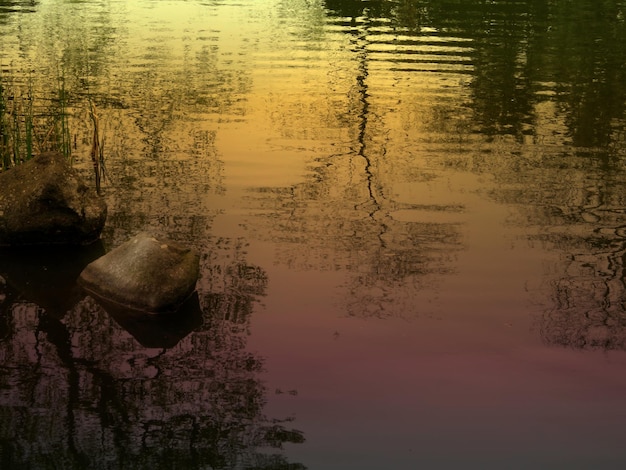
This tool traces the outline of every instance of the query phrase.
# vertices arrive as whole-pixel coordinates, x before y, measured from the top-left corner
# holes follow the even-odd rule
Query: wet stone
[[[85,183],[62,155],[56,152],[46,152],[20,165],[0,173],[0,246],[47,245],[61,244],[66,245],[88,244],[97,241],[106,220],[107,208],[103,199]]]
[[[152,313],[175,312],[194,292],[199,273],[199,255],[192,250],[170,241],[159,240],[148,234],[143,232],[86,266],[79,278],[79,283],[85,290],[99,299],[132,309]]]

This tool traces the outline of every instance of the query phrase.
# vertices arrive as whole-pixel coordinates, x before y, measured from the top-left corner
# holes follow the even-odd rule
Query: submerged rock
[[[160,241],[144,232],[136,236],[85,267],[79,278],[79,284],[88,292],[98,298],[132,309],[153,313],[176,311],[194,291],[199,272],[199,256],[192,250],[168,241]]]
[[[20,165],[0,173],[0,246],[38,245],[55,244],[88,244],[98,239],[106,219],[107,209],[104,200],[92,189],[86,185],[61,154],[56,152],[46,152]]]

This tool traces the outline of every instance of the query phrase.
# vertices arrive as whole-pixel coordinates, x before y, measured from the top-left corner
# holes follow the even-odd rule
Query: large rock
[[[6,246],[57,244],[88,244],[98,239],[105,222],[107,210],[105,202],[89,187],[83,181],[62,155],[56,152],[48,152],[40,155],[20,165],[0,173],[0,245]]]
[[[85,267],[79,278],[79,284],[88,292],[98,298],[132,309],[153,313],[157,313],[177,310],[194,291],[199,272],[199,256],[192,250],[168,241],[160,241],[144,232],[136,236]]]

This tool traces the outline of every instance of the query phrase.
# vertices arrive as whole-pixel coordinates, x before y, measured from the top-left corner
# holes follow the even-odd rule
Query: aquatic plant
[[[60,79],[56,97],[52,98],[47,107],[35,102],[35,95],[31,81],[25,86],[20,86],[0,78],[0,171],[7,169],[30,159],[34,154],[52,150],[58,151],[71,161],[72,157],[72,140],[69,122],[68,101],[68,94],[65,89],[64,81]]]
[[[65,88],[65,81],[62,77],[59,81],[59,86],[57,92],[57,97],[54,102],[52,118],[54,125],[56,136],[53,145],[67,158],[72,162],[72,153],[71,136],[69,123],[68,102],[68,94]]]
[[[0,77],[0,171],[16,166],[30,159],[33,155],[47,151],[58,151],[73,165],[73,148],[76,148],[76,134],[72,133],[70,123],[70,96],[65,87],[64,77],[58,78],[58,87],[50,99],[41,98],[36,102],[31,80],[27,86],[19,86]],[[90,155],[93,163],[96,188],[99,195],[101,191],[101,183],[105,178],[104,155],[104,138],[101,131],[95,104],[88,98],[88,113],[93,129]]]
[[[0,170],[2,170],[9,165],[10,161],[7,149],[9,148],[9,135],[7,115],[6,108],[7,108],[5,96],[5,88],[0,81]]]
[[[95,104],[90,99],[89,104],[89,115],[93,125],[93,132],[92,145],[90,154],[94,169],[95,180],[97,193],[101,194],[101,181],[105,178],[104,155],[104,144],[105,142],[104,137],[100,137],[99,121],[96,110]]]
[[[4,169],[19,163],[32,156],[33,131],[32,120],[32,103],[30,93],[25,96],[14,89],[0,82],[0,169]]]

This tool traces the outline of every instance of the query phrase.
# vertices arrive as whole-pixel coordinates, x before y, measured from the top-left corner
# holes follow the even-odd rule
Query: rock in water
[[[60,244],[88,244],[98,239],[106,220],[107,208],[103,199],[97,195],[95,191],[86,185],[59,152],[46,152],[20,165],[0,173],[0,245],[7,246]]]
[[[79,284],[88,292],[106,301],[112,302],[132,309],[154,313],[173,311],[179,308],[188,297],[194,292],[199,273],[199,256],[192,250],[168,241],[161,241],[145,233],[141,233],[85,267],[79,278]]]

